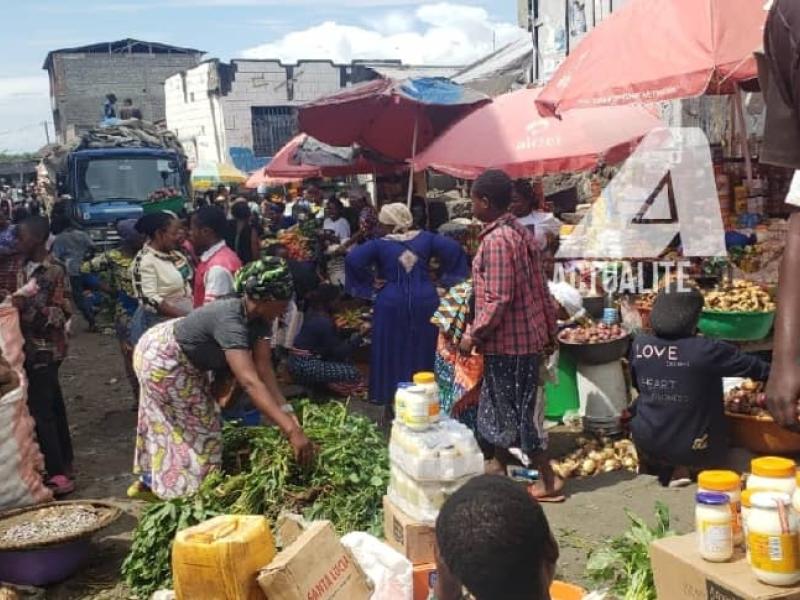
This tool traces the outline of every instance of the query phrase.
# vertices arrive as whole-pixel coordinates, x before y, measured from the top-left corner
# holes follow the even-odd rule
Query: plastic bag
[[[340,541],[350,550],[363,570],[372,582],[374,590],[370,600],[413,600],[413,568],[411,562],[401,554],[376,538],[368,534],[360,532],[347,533]]]

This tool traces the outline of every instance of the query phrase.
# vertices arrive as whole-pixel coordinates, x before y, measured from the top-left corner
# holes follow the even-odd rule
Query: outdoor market
[[[0,599],[46,598],[240,600],[800,600],[800,404],[800,215],[800,90],[796,86],[800,4],[787,0],[629,0],[588,31],[548,78],[496,92],[459,77],[379,77],[297,105],[296,126],[265,165],[249,170],[232,160],[201,161],[170,121],[151,123],[135,105],[106,96],[101,122],[69,142],[49,144],[39,153],[35,182],[0,195]]]

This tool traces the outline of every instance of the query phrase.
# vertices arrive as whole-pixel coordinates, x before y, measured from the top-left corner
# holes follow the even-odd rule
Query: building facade
[[[70,140],[98,124],[102,119],[104,102],[107,94],[114,93],[118,99],[117,108],[121,108],[124,99],[130,98],[141,111],[145,120],[157,122],[165,119],[164,81],[174,74],[196,66],[201,61],[204,51],[136,40],[127,39],[119,41],[53,51],[48,54],[43,67],[49,74],[52,111],[57,139],[62,143]]]
[[[252,171],[260,167],[297,133],[297,109],[300,105],[340,90],[353,84],[381,77],[449,76],[457,71],[458,67],[412,67],[403,65],[398,61],[358,61],[344,66],[321,60],[307,60],[291,65],[275,60],[236,60],[226,63],[216,60],[207,61],[168,78],[164,85],[167,126],[177,135],[189,157],[190,165],[202,162],[231,162],[244,171]]]

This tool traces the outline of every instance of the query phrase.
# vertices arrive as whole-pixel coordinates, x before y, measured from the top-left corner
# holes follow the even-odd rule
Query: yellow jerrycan
[[[178,532],[172,548],[172,566],[174,589],[178,600],[263,600],[263,595],[256,581],[258,571],[272,561],[276,554],[276,548],[268,521],[264,516],[222,515]]]

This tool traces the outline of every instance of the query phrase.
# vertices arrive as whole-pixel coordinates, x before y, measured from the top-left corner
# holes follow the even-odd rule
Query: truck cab
[[[118,244],[119,240],[116,230],[116,223],[121,220],[140,217],[143,213],[143,205],[154,192],[169,187],[178,189],[185,198],[189,198],[187,170],[184,157],[172,150],[156,148],[135,148],[113,147],[98,149],[85,149],[72,152],[68,155],[66,176],[61,186],[62,192],[69,195],[68,209],[70,216],[84,228],[98,247],[105,248]]]

